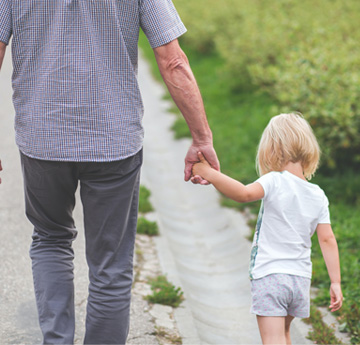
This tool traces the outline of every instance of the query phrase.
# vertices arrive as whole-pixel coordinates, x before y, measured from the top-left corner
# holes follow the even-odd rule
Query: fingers
[[[330,303],[329,308],[331,311],[332,312],[339,310],[341,308],[343,300],[343,296],[341,290],[340,284],[331,284],[330,291],[331,300]]]
[[[184,175],[184,179],[186,182],[189,181],[192,175],[192,168],[193,164],[188,162],[185,163]]]
[[[202,152],[198,152],[198,155],[200,162],[204,163],[206,161],[204,156]]]
[[[194,184],[200,184],[202,180],[202,179],[199,175],[195,175],[191,177],[191,182]]]
[[[331,312],[334,312],[338,310],[342,307],[342,300],[340,300],[335,302],[331,304],[330,304],[329,308]]]
[[[202,178],[202,177],[198,175],[195,175],[191,177],[191,182],[194,184],[207,185],[211,184],[206,180]]]
[[[212,146],[211,148],[206,148],[203,150],[201,150],[201,152],[205,160],[206,161],[210,164],[212,168],[218,171],[220,171],[220,164],[215,151]]]
[[[331,311],[332,312],[339,310],[341,308],[343,299],[342,295],[334,297],[331,298],[331,304],[330,302],[329,308]]]

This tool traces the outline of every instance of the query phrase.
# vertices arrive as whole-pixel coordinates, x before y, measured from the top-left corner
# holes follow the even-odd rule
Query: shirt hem
[[[100,159],[95,158],[83,159],[81,157],[77,158],[71,157],[66,158],[62,157],[50,157],[33,154],[26,152],[21,148],[19,146],[19,151],[26,156],[33,159],[50,161],[67,162],[100,162],[98,163],[105,162],[111,162],[123,160],[133,156],[140,152],[142,150],[143,146],[141,144],[140,148],[138,148],[132,152],[127,154],[121,155],[115,157]]]
[[[10,35],[10,37],[6,34],[4,34],[0,29],[0,42],[5,43],[3,44],[9,45],[9,44],[11,37]]]
[[[305,272],[303,271],[287,270],[286,269],[282,270],[276,269],[278,270],[271,270],[259,273],[252,273],[252,279],[259,279],[272,274],[287,274],[292,275],[299,276],[311,279],[312,275],[311,273]]]
[[[150,45],[153,49],[161,46],[171,42],[172,41],[183,35],[183,34],[187,32],[186,28],[182,22],[181,22],[169,30],[162,34],[157,36],[152,37],[148,37],[148,38]]]

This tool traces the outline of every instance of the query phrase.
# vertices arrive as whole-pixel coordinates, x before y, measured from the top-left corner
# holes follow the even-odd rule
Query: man
[[[171,95],[187,121],[193,141],[185,159],[185,180],[206,184],[197,177],[191,177],[191,166],[198,160],[197,152],[201,151],[213,167],[220,168],[212,143],[212,135],[208,125],[201,96],[185,55],[180,48],[177,40],[186,30],[178,16],[171,0],[0,0],[0,68],[8,42],[12,36],[13,76],[16,140],[20,150],[23,173],[27,216],[34,226],[33,239],[30,251],[39,319],[45,344],[73,344],[74,333],[73,242],[77,234],[72,216],[75,200],[74,196],[79,181],[84,213],[86,251],[90,281],[84,344],[125,344],[128,332],[132,266],[138,204],[139,172],[142,161],[142,148],[143,130],[141,124],[143,109],[137,81],[137,47],[139,28],[143,29],[154,51],[159,68]]]

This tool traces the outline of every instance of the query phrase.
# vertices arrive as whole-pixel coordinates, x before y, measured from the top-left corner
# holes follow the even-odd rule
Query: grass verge
[[[308,339],[312,340],[316,344],[343,344],[335,335],[335,331],[333,329],[323,322],[321,312],[317,310],[315,306],[311,306],[310,318],[303,320],[307,323],[312,325],[312,329],[309,333]]]

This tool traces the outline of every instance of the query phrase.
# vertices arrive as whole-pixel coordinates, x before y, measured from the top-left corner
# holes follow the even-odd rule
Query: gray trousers
[[[137,219],[140,169],[142,162],[142,150],[134,156],[120,161],[100,163],[94,162],[68,162],[46,161],[33,159],[21,154],[24,182],[27,217],[34,226],[33,239],[30,251],[32,262],[33,277],[40,324],[44,339],[44,344],[73,344],[75,327],[74,306],[73,261],[74,255],[72,244],[77,234],[72,214],[75,204],[75,192],[80,180],[80,191],[84,212],[84,221],[86,244],[86,256],[89,269],[89,293],[87,307],[85,344],[125,344],[129,328],[130,299],[133,274],[133,258]]]

